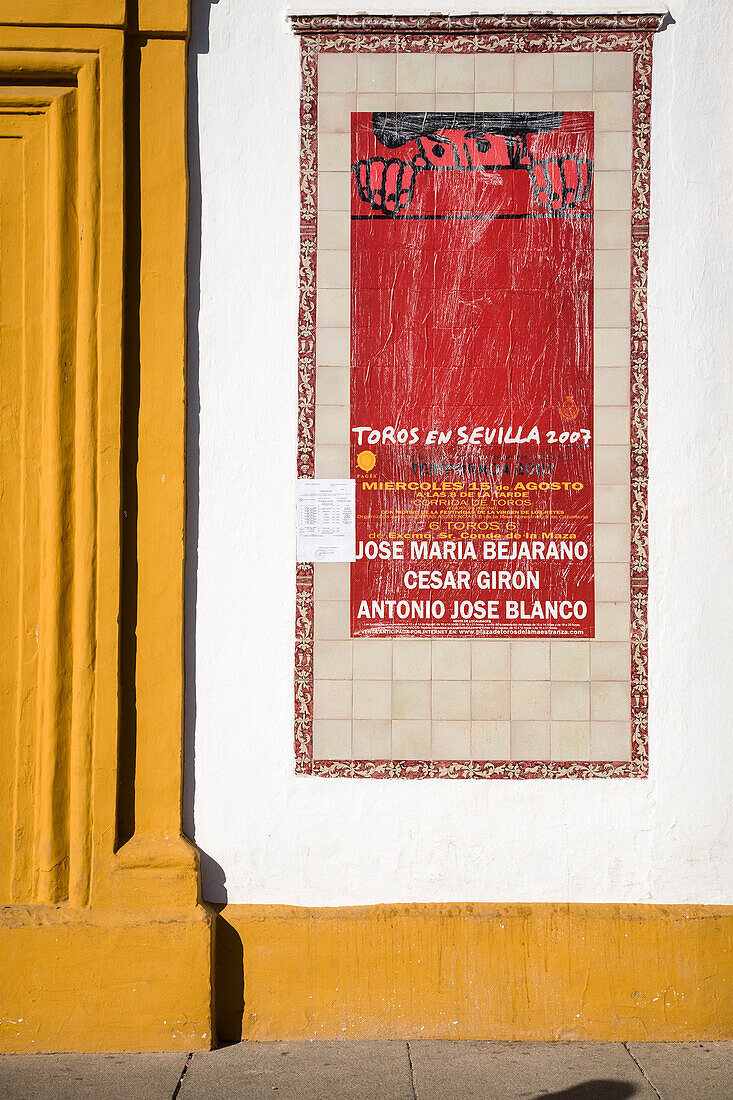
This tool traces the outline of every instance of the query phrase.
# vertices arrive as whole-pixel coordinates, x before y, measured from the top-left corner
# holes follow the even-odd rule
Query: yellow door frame
[[[0,140],[20,142],[25,175],[8,200],[21,232],[4,235],[2,260],[25,273],[17,408],[12,422],[5,420],[7,475],[19,487],[13,537],[2,540],[3,574],[20,578],[9,609],[18,629],[2,633],[8,694],[0,769],[9,808],[2,842],[10,857],[2,863],[0,1035],[4,1050],[193,1049],[212,1045],[212,912],[201,903],[197,851],[182,833],[183,721],[183,604],[185,497],[186,256],[188,203],[186,123],[188,0],[0,0]],[[33,299],[40,277],[44,295]]]

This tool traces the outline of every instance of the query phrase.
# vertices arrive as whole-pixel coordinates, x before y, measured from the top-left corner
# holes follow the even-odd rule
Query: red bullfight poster
[[[481,113],[398,113],[352,114],[351,283],[351,463],[356,485],[356,554],[351,581],[352,636],[594,636],[593,505],[593,355],[592,332],[593,254],[593,114],[587,112]]]

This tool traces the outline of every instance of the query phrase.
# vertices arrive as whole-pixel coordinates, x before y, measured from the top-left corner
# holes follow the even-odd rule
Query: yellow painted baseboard
[[[216,991],[219,1040],[346,1039],[650,1040],[720,1040],[733,1038],[733,907],[626,905],[482,904],[421,904],[332,909],[228,905],[219,914],[216,930]]]
[[[10,1051],[202,1050],[212,1045],[214,1000],[217,1040],[392,1039],[421,1038],[529,1040],[720,1040],[733,1038],[733,907],[529,904],[525,905],[426,904],[320,909],[274,906],[227,906],[216,915],[212,974],[210,908],[78,911],[67,906],[15,906],[0,911],[0,958],[4,959],[0,998],[0,1049]]]
[[[64,906],[17,906],[0,909],[0,957],[3,961],[0,988],[0,1049],[5,1053],[100,1051],[187,1051],[212,1047],[211,930],[212,913],[206,908],[146,911],[76,910]]]

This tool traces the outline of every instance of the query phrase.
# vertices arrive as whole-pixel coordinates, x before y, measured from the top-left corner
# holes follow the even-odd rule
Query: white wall
[[[650,779],[629,781],[382,781],[318,779],[294,776],[292,680],[298,227],[298,43],[287,27],[282,0],[217,0],[209,12],[209,52],[191,56],[198,77],[201,180],[200,437],[195,653],[195,731],[189,730],[189,755],[195,753],[194,836],[205,853],[206,897],[234,902],[342,905],[391,901],[592,901],[732,903],[731,811],[733,783],[733,702],[731,420],[731,289],[729,280],[733,167],[723,128],[731,115],[730,0],[677,0],[671,11],[677,24],[656,37],[654,53],[653,170],[650,287]],[[195,48],[202,46],[209,0],[193,0],[198,9]],[[372,2],[369,11],[421,11],[421,5]],[[607,10],[608,3],[584,1],[559,10]],[[507,1],[492,10],[524,11],[528,4]],[[299,9],[330,11],[331,2]],[[340,10],[365,10],[360,0]]]

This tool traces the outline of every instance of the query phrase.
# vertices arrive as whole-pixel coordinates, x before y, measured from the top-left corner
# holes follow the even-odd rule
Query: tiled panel
[[[493,720],[489,721],[471,721],[471,759],[475,761],[486,760],[498,761],[511,759],[511,726],[509,721],[503,720]]]
[[[319,107],[324,97],[324,93],[341,94],[356,91],[357,56],[353,54],[322,53],[318,58]]]
[[[349,416],[350,114],[355,110],[456,111],[569,110],[595,111],[595,254],[594,269],[596,637],[593,641],[566,639],[349,639],[349,565],[315,566],[313,753],[315,760],[621,761],[630,759],[629,416],[631,141],[632,55],[623,53],[493,54],[470,55],[428,52],[399,54],[322,54],[319,58],[319,94],[316,382],[316,477],[349,477]]]
[[[556,761],[585,760],[590,759],[590,723],[586,721],[551,721],[551,759]]]
[[[354,759],[383,759],[391,757],[391,721],[382,719],[362,720],[355,718],[353,725],[352,748]]]
[[[431,750],[431,720],[406,720],[392,719],[392,750],[394,759],[405,759],[412,760],[429,759]]]
[[[315,759],[348,759],[352,757],[352,725],[351,720],[334,720],[314,719],[313,726],[313,754]]]
[[[436,56],[436,93],[469,93],[473,95],[475,90],[474,77],[474,55],[456,54],[445,53]]]
[[[432,54],[408,53],[398,56],[397,61],[396,75],[397,83],[396,89],[398,95],[402,93],[430,95],[436,91],[436,56]]]
[[[515,58],[513,54],[500,54],[478,54],[475,58],[475,88],[476,94],[511,94],[514,90],[514,76]]]
[[[432,662],[431,643],[430,639],[424,639],[403,638],[393,640],[393,675],[396,680],[413,680],[429,681],[432,677]]]
[[[432,746],[431,755],[433,760],[466,760],[470,759],[471,735],[470,722],[454,720],[439,720],[432,723]]]

